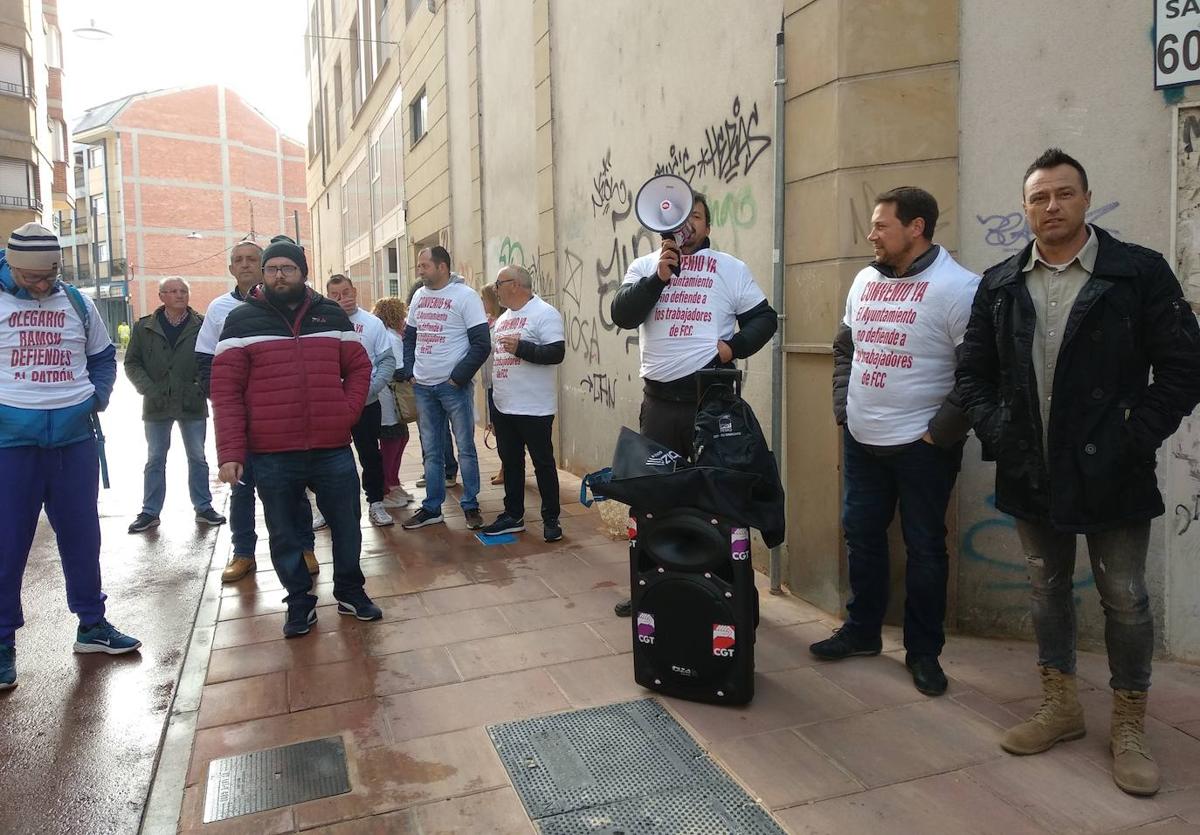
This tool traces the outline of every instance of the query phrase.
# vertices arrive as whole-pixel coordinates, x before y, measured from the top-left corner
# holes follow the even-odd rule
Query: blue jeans
[[[154,516],[160,515],[166,493],[166,460],[171,441],[172,425],[178,421],[188,462],[189,477],[188,481],[191,503],[197,512],[212,509],[212,500],[209,484],[209,471],[204,449],[207,419],[181,420],[168,419],[159,421],[144,421],[145,435],[148,446],[148,456],[144,472],[144,498],[142,512]]]
[[[464,388],[458,388],[448,381],[434,386],[414,385],[420,435],[424,451],[424,473],[426,481],[426,497],[421,506],[430,513],[439,513],[446,494],[444,481],[445,469],[444,460],[446,441],[444,428],[448,420],[458,446],[459,460],[463,482],[463,496],[460,505],[464,511],[478,508],[477,496],[480,488],[478,460],[474,439],[473,387],[470,383]]]
[[[1150,521],[1086,535],[1090,560],[1105,617],[1105,639],[1113,688],[1143,692],[1149,689],[1154,639],[1154,625],[1144,576],[1150,531]],[[1026,558],[1032,589],[1032,618],[1038,645],[1040,664],[1073,675],[1076,667],[1076,621],[1073,593],[1077,535],[1017,519],[1016,527]]]
[[[847,427],[844,431],[843,466],[844,499],[842,520],[848,554],[851,597],[847,605],[849,629],[867,638],[878,638],[887,607],[889,587],[889,560],[887,532],[899,502],[901,526],[907,552],[905,576],[904,646],[911,655],[939,655],[943,646],[948,566],[945,520],[949,499],[961,464],[962,444],[947,450],[920,440],[886,452],[872,451],[855,440]]]
[[[253,464],[253,456],[249,456],[243,467],[242,480],[245,484],[233,484],[231,491],[229,518],[229,524],[234,555],[247,557],[251,557],[255,554],[257,542],[255,511],[255,480]],[[305,497],[296,510],[297,518],[301,520],[301,526],[298,532],[303,550],[314,551],[315,539],[312,527],[312,512],[310,502]]]
[[[312,580],[302,557],[303,543],[301,532],[306,526],[311,537],[311,513],[304,517],[300,508],[307,505],[305,488],[313,489],[319,509],[328,522],[332,540],[334,595],[336,599],[353,601],[363,593],[364,579],[360,569],[361,538],[358,471],[349,447],[251,455],[259,498],[262,503],[269,536],[272,564],[287,594],[283,601],[290,605],[315,605],[317,597],[311,593]]]

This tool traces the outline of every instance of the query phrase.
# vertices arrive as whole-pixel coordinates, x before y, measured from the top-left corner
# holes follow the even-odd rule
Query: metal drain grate
[[[339,736],[305,742],[214,760],[209,765],[203,822],[207,823],[344,793],[350,791],[343,740]]]
[[[783,833],[780,829],[726,773],[719,768],[656,700],[645,699],[488,727],[489,734],[529,814],[546,835],[574,835],[578,833],[743,833],[750,835]]]

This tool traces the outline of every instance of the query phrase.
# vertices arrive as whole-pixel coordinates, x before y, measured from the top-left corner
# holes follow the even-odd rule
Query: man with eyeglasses
[[[304,249],[285,236],[276,236],[262,254],[264,284],[252,290],[244,304],[229,312],[213,361],[211,389],[221,480],[232,485],[242,481],[247,461],[252,466],[270,537],[271,559],[286,593],[285,639],[306,635],[317,618],[312,580],[304,561],[302,531],[309,521],[299,509],[308,487],[315,493],[317,504],[329,525],[332,540],[334,596],[339,613],[365,621],[382,619],[382,611],[367,596],[359,563],[361,548],[359,476],[350,448],[351,430],[363,410],[371,377],[371,362],[348,318],[338,305],[305,286],[308,269]]]
[[[205,397],[210,397],[211,367],[221,332],[229,313],[244,302],[253,288],[262,282],[262,248],[255,241],[248,239],[237,243],[230,251],[228,270],[236,282],[235,288],[209,303],[196,343],[197,376]],[[231,486],[229,517],[232,551],[221,577],[223,583],[234,583],[256,570],[255,485],[253,468],[245,461],[241,480]],[[315,538],[312,531],[311,506],[306,498],[298,507],[301,518],[307,519],[300,531],[305,564],[311,576],[319,573],[319,565],[315,553]]]
[[[22,578],[43,507],[55,533],[64,573],[68,607],[80,619],[73,650],[79,653],[121,654],[139,649],[141,642],[116,630],[106,619],[99,561],[100,529],[97,509],[99,466],[91,413],[106,409],[116,377],[116,351],[93,302],[59,280],[61,246],[53,231],[31,222],[14,231],[0,254],[0,475],[0,539],[0,691],[16,686],[15,631],[24,624],[21,603]]]

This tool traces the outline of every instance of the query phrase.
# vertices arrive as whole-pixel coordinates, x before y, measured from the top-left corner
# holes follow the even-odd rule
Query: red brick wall
[[[138,138],[138,144],[140,168],[139,175],[144,178],[177,180],[218,185],[222,182],[220,145],[209,142],[193,141],[142,134]]]
[[[230,140],[242,142],[247,145],[275,152],[277,147],[277,130],[257,111],[249,106],[234,91],[226,90],[226,116]]]
[[[263,192],[278,193],[278,159],[275,155],[268,156],[233,145],[229,148],[230,164],[230,179],[232,187]]]
[[[129,103],[113,122],[118,130],[125,128],[139,128],[217,138],[220,134],[220,128],[216,85],[152,96]]]

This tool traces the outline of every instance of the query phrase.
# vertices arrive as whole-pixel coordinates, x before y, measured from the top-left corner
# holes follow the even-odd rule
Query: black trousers
[[[362,471],[362,485],[368,503],[382,501],[385,496],[382,459],[380,448],[381,420],[381,407],[378,401],[365,405],[358,421],[351,429],[352,438]],[[392,396],[385,388],[386,396]]]
[[[693,454],[694,427],[697,405],[696,401],[679,401],[660,398],[644,392],[639,418],[639,430],[641,434],[656,442],[664,445],[690,460]]]
[[[536,480],[541,499],[541,515],[544,522],[558,522],[560,515],[559,483],[552,442],[553,415],[542,416],[508,415],[495,408],[492,416],[498,452],[503,466],[505,495],[504,510],[513,519],[524,519],[525,450],[527,449],[534,466]]]

